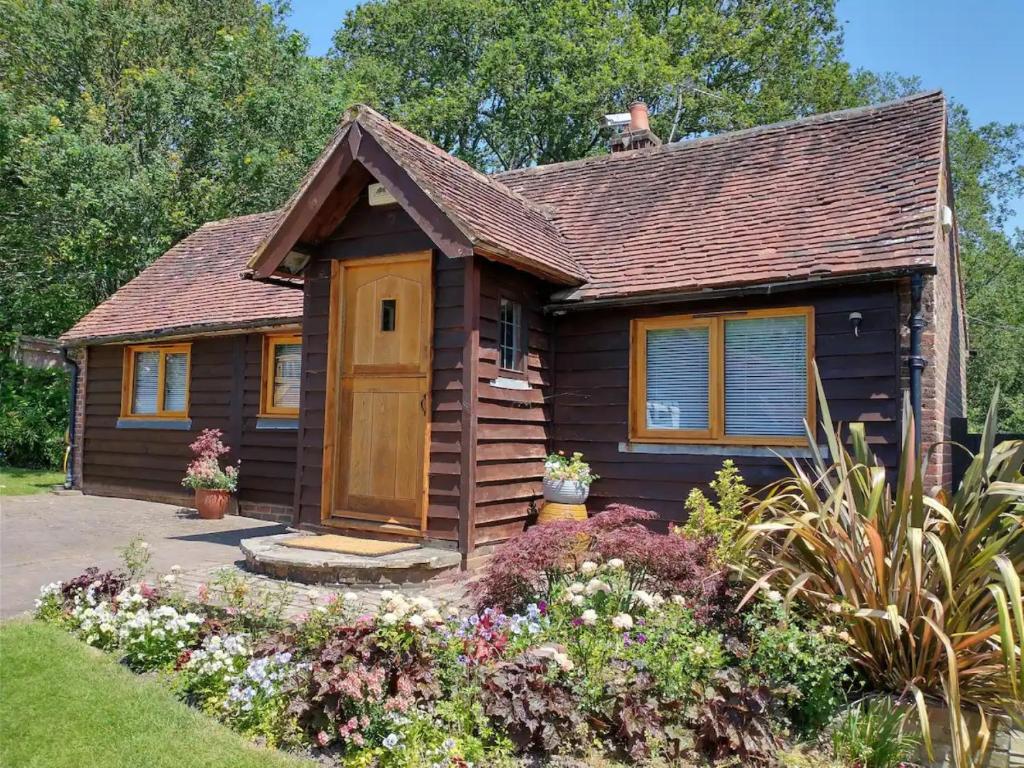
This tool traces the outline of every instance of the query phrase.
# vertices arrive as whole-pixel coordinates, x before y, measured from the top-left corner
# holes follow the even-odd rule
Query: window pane
[[[134,374],[131,413],[139,415],[153,414],[157,412],[158,374],[160,352],[134,352]]]
[[[709,330],[705,327],[652,330],[647,332],[647,366],[646,370],[647,408],[647,428],[654,429],[702,430],[708,428],[709,364]]]
[[[499,364],[502,369],[519,371],[523,370],[524,357],[522,351],[522,313],[520,304],[506,299],[501,299],[500,305],[499,328]]]
[[[299,409],[299,390],[301,371],[301,344],[279,344],[274,347],[274,369],[273,406],[279,408]]]
[[[164,403],[164,411],[171,412],[184,412],[186,408],[188,357],[187,353],[174,353],[166,355],[165,364]]]
[[[757,435],[784,436],[803,436],[807,402],[806,320],[804,316],[789,316],[725,321],[725,404],[726,434],[734,436]]]

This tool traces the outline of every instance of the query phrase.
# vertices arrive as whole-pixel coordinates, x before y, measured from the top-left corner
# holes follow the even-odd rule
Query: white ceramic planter
[[[556,480],[544,478],[542,485],[545,500],[552,503],[571,504],[584,504],[589,494],[589,487],[577,481],[569,480]]]

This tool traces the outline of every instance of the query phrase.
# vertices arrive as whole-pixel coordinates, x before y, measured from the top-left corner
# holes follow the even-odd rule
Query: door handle
[[[421,411],[425,416],[427,413],[426,405],[427,397],[427,393],[424,393],[420,401],[420,405]]]

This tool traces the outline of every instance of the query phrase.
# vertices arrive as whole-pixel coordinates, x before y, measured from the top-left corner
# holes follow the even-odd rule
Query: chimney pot
[[[648,108],[645,102],[641,101],[634,101],[629,105],[630,121],[629,130],[633,131],[650,130],[649,121]]]

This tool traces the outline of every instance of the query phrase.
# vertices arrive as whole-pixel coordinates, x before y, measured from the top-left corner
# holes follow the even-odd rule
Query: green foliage
[[[784,696],[790,719],[801,733],[810,734],[817,732],[829,722],[846,700],[845,690],[852,682],[848,648],[830,624],[807,623],[788,612],[779,603],[763,603],[745,617],[746,629],[750,637],[750,654],[743,665],[751,674]]]
[[[304,38],[283,26],[283,7],[250,0],[172,3],[148,0],[126,5],[115,0],[94,0],[29,3],[0,0],[0,208],[0,251],[6,255],[0,275],[0,327],[57,336],[175,242],[207,220],[274,208],[287,197],[330,133],[345,104],[323,62],[306,56]]]
[[[335,38],[336,60],[360,100],[366,100],[449,151],[484,169],[506,169],[573,159],[606,151],[597,118],[639,97],[651,104],[656,132],[668,139],[745,127],[855,104],[859,97],[859,82],[841,59],[841,33],[831,0],[765,0],[755,3],[724,4],[705,0],[685,3],[638,0],[559,0],[542,3],[512,3],[494,0],[375,0],[350,11]]]
[[[920,743],[920,735],[905,732],[909,713],[905,708],[896,707],[889,699],[875,699],[855,705],[843,717],[832,732],[832,743],[836,756],[848,764],[869,768],[898,768],[912,757]]]
[[[739,563],[745,555],[737,545],[737,539],[747,525],[747,516],[743,506],[749,491],[732,459],[727,459],[715,474],[715,479],[709,484],[717,500],[717,505],[710,501],[699,488],[694,488],[685,501],[685,509],[688,515],[686,523],[676,530],[695,539],[712,536],[717,540],[716,553],[722,563]]]
[[[1024,475],[1024,441],[994,444],[996,403],[992,402],[982,439],[982,448],[967,470],[961,487],[950,498],[927,497],[922,488],[923,462],[915,455],[912,410],[905,405],[904,446],[896,484],[889,484],[884,467],[869,450],[862,424],[850,425],[851,448],[833,431],[827,428],[831,464],[818,455],[810,468],[789,464],[790,477],[775,485],[759,506],[763,523],[753,526],[744,543],[757,550],[751,594],[766,585],[803,603],[823,621],[842,620],[847,626],[857,667],[874,690],[916,696],[926,739],[928,735],[925,696],[943,699],[948,705],[956,766],[972,765],[972,745],[960,706],[977,707],[983,714],[996,709],[1020,715],[1024,698],[1024,671],[1017,652],[1024,633],[1020,576],[1024,569]],[[820,394],[823,425],[832,423],[825,398]]]
[[[69,376],[63,368],[35,369],[16,363],[3,354],[0,358],[0,464],[23,467],[57,469],[62,466],[65,451],[69,392]]]

